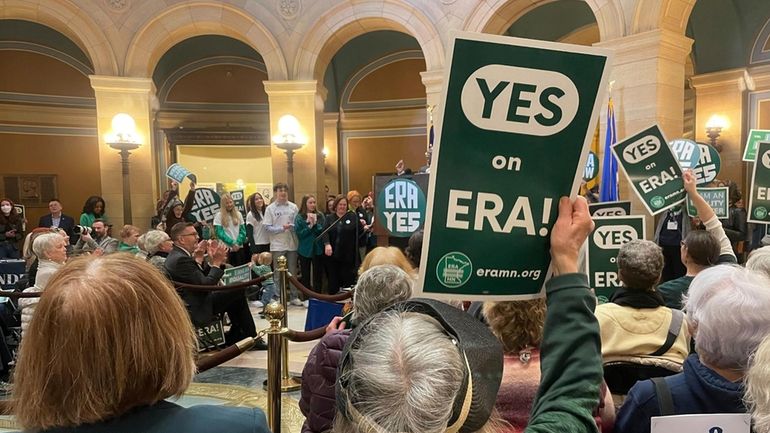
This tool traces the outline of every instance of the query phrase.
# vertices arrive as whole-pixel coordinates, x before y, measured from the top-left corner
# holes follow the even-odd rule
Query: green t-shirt
[[[255,265],[252,267],[252,271],[255,275],[260,276],[264,275],[270,272],[273,270],[269,267],[271,266],[264,265]],[[274,282],[272,277],[268,278],[262,282],[263,286],[265,284],[274,284]]]

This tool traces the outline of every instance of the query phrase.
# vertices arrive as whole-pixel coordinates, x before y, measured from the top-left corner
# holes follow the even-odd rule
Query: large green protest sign
[[[622,216],[631,215],[631,201],[613,201],[611,202],[607,202],[593,203],[589,204],[589,214],[593,217]]]
[[[682,171],[675,156],[657,125],[656,125],[614,145],[612,150],[624,172],[630,181],[637,195],[651,215],[657,214],[682,202],[686,195],[682,178]]]
[[[744,151],[743,157],[743,161],[754,162],[756,159],[758,143],[763,142],[770,142],[770,130],[765,130],[751,129],[748,135],[747,140]]]
[[[428,209],[418,292],[431,297],[469,299],[513,299],[539,296],[550,266],[549,235],[557,216],[559,197],[574,196],[579,187],[606,85],[609,52],[601,49],[470,33],[459,33],[452,40],[443,96],[442,113],[439,124],[429,189]]]
[[[697,191],[704,199],[714,211],[718,219],[728,219],[729,204],[728,202],[729,196],[729,188],[725,187],[705,188],[698,187]],[[697,210],[688,195],[687,202],[687,212],[690,217],[697,217]]]
[[[588,253],[586,259],[586,266],[589,277],[589,284],[595,291],[600,303],[604,303],[608,301],[616,289],[621,286],[616,259],[619,251],[622,246],[631,241],[645,238],[645,216],[622,216],[620,217],[603,217],[593,218],[595,225],[594,230],[587,240],[588,246]]]
[[[762,142],[758,144],[757,153],[757,157],[752,177],[751,189],[748,220],[750,222],[765,224],[770,223],[770,142]]]

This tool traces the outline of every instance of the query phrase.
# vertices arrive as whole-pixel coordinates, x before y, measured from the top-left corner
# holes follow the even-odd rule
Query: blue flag
[[[617,178],[618,164],[611,150],[611,146],[615,144],[617,140],[614,109],[613,103],[610,96],[609,100],[607,112],[606,138],[605,143],[603,164],[600,188],[600,202],[613,201],[618,201],[618,187]]]

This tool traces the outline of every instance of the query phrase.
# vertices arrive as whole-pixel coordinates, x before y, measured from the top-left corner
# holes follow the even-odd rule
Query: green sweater
[[[317,240],[314,239],[322,233],[325,225],[324,215],[318,212],[316,225],[309,227],[305,217],[298,213],[295,219],[294,228],[299,242],[297,250],[299,255],[307,258],[311,258],[317,255],[323,255],[325,243],[328,243],[328,237],[325,235]]]
[[[546,284],[547,298],[547,310],[543,340],[541,344],[541,381],[528,425],[524,433],[572,433],[597,432],[597,427],[592,414],[600,398],[600,386],[603,376],[598,323],[593,313],[596,301],[589,289],[586,274],[566,274],[552,279]]]

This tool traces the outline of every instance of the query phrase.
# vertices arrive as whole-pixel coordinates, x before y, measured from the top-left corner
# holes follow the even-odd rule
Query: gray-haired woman
[[[144,236],[144,245],[148,255],[146,260],[165,274],[166,270],[164,265],[166,258],[173,247],[173,242],[170,237],[165,231],[157,230],[150,230]]]
[[[32,247],[34,253],[38,259],[38,269],[34,286],[24,290],[25,293],[31,293],[42,292],[51,278],[67,260],[67,241],[64,237],[57,233],[46,233],[37,237],[34,241]],[[36,306],[40,298],[22,298],[18,300],[21,311],[21,321],[22,333],[26,332],[33,315]]]

